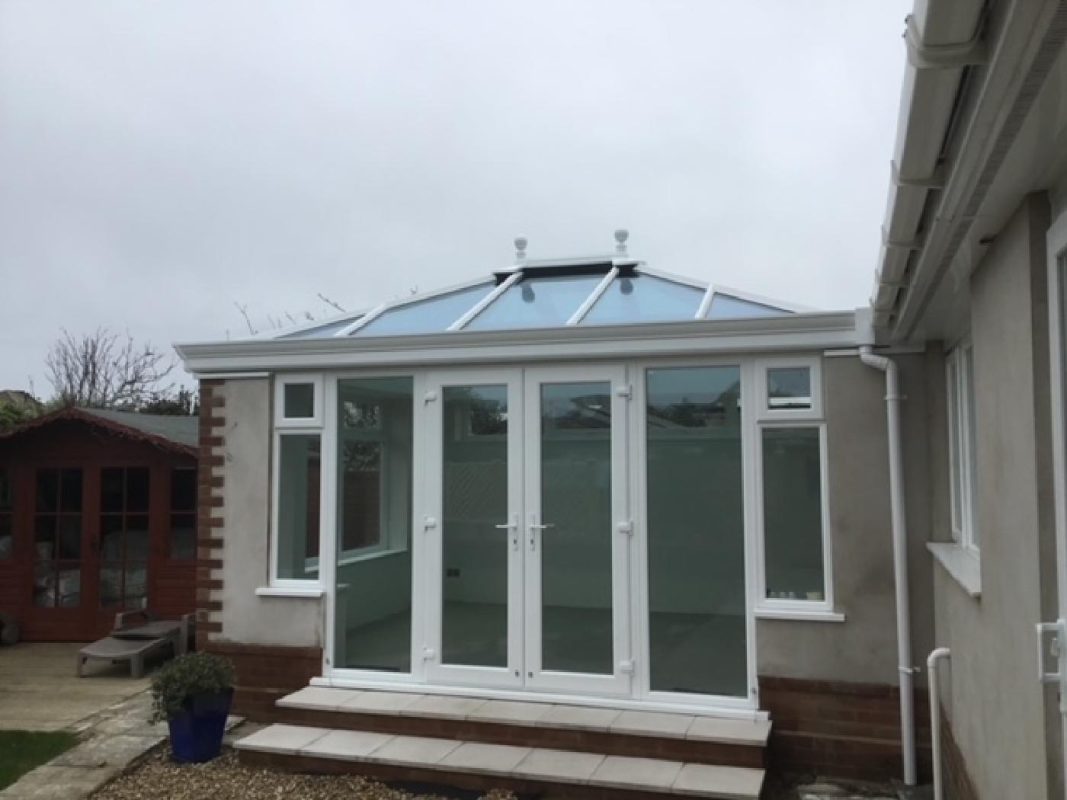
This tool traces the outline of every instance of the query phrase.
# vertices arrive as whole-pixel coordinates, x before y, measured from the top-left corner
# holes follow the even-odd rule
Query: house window
[[[280,426],[293,427],[307,427],[322,428],[322,382],[320,376],[282,376],[276,380],[276,424]]]
[[[826,479],[826,425],[822,416],[821,363],[818,358],[786,358],[758,364],[758,384],[763,394],[757,413],[755,446],[757,482],[756,514],[760,533],[759,611],[786,615],[792,613],[833,612],[829,524]]]
[[[195,468],[174,468],[171,472],[170,527],[169,546],[170,558],[176,560],[191,560],[196,558],[197,545],[196,540],[197,480],[197,472]]]
[[[149,469],[141,467],[119,467],[101,469],[100,522],[100,603],[102,607],[124,606],[132,608],[142,608],[147,597],[147,578],[149,549],[149,509],[150,487]]]
[[[0,467],[0,560],[12,559],[14,546],[13,529],[13,490],[10,472],[6,468]]]
[[[955,347],[948,355],[946,363],[950,469],[951,513],[952,535],[955,542],[969,549],[978,550],[980,543],[979,531],[975,519],[975,484],[976,462],[975,451],[976,433],[973,374],[973,348],[968,342]]]
[[[315,387],[313,383],[298,383],[294,382],[284,384],[284,417],[288,419],[309,419],[315,417]]]
[[[34,605],[40,607],[78,607],[81,603],[80,591],[82,544],[82,469],[39,469],[36,478],[36,500],[34,530]]]
[[[319,433],[287,433],[279,436],[278,463],[277,542],[276,577],[281,580],[318,580],[321,453],[321,438]]]

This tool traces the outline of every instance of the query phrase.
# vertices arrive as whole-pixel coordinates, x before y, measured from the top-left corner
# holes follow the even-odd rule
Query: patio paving
[[[84,645],[73,643],[26,643],[0,649],[0,729],[36,731],[80,730],[79,723],[107,708],[148,689],[148,678],[131,679],[127,664],[113,665],[102,662],[91,662],[86,668],[86,677],[79,679],[75,673],[77,651]]]

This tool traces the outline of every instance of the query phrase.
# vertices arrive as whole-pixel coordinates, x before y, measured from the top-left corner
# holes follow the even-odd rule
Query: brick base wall
[[[234,664],[237,676],[233,711],[254,721],[267,722],[276,720],[275,700],[308,685],[310,679],[322,674],[322,648],[254,645],[211,640],[206,650],[228,657]]]
[[[942,705],[941,716],[941,735],[943,778],[945,796],[954,800],[978,800],[978,794],[967,771],[963,756],[954,738],[949,721]]]
[[[902,767],[899,712],[899,693],[896,687],[884,685],[802,680],[763,676],[759,678],[761,706],[770,713],[773,724],[770,743],[769,764],[775,771],[867,780],[887,780],[901,777]],[[919,773],[921,779],[930,774],[929,715],[925,691],[916,691],[915,716],[917,728]]]

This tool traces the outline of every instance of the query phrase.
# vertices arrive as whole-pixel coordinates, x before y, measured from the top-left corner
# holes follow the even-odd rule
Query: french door
[[[431,532],[427,661],[430,680],[469,685],[625,694],[630,689],[628,587],[630,527],[625,467],[627,401],[618,390],[626,378],[622,367],[582,367],[439,373],[430,376],[427,398],[429,453],[424,526]]]

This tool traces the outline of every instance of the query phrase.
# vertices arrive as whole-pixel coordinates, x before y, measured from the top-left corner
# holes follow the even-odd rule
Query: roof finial
[[[514,243],[516,250],[516,262],[519,263],[525,262],[526,256],[527,239],[521,236],[514,239]]]
[[[620,256],[627,256],[627,246],[626,244],[629,234],[628,230],[624,229],[617,229],[614,234],[614,237],[617,243],[616,248],[616,254]]]

